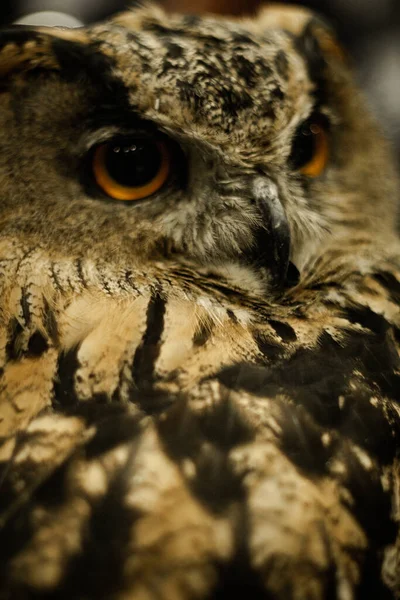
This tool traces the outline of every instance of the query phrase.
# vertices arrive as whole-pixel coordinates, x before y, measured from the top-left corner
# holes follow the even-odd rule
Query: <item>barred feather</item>
[[[390,156],[367,112],[354,106],[359,99],[344,61],[325,25],[303,10],[274,7],[248,22],[168,16],[147,5],[107,23],[75,32],[22,30],[5,32],[0,40],[1,103],[0,178],[0,598],[180,600],[220,599],[240,595],[273,600],[400,598],[399,519],[400,248],[395,224],[397,187]],[[149,120],[188,145],[188,182],[134,206],[114,204],[87,191],[77,179],[81,159],[97,134],[109,135],[111,113],[113,128],[131,126],[132,119]],[[285,163],[295,128],[317,99],[333,123],[331,163],[321,178],[304,185]],[[274,207],[281,201],[290,237],[290,269],[300,280],[276,283],[276,262],[284,261],[285,228],[274,231],[256,210],[262,189]],[[321,64],[327,88],[322,98]]]

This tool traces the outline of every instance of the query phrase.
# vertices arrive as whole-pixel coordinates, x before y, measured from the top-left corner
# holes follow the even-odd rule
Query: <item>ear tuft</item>
[[[53,69],[57,68],[56,61],[52,55],[48,36],[43,36],[38,32],[24,27],[16,26],[0,32],[0,77],[4,78],[14,71],[29,70],[41,66],[45,68]]]
[[[157,4],[153,4],[153,2],[141,1],[130,10],[118,13],[110,18],[110,22],[115,25],[123,27],[131,31],[140,31],[148,21],[153,21],[159,23],[165,23],[168,18],[167,14],[163,8]]]
[[[85,33],[81,30],[49,28],[33,28],[17,25],[0,31],[0,78],[4,79],[15,72],[28,71],[38,68],[53,70],[59,70],[60,67],[56,56],[53,51],[53,45],[54,39],[68,40],[81,43],[87,40]]]
[[[301,40],[303,37],[304,45],[311,44],[310,40],[314,37],[314,44],[317,44],[324,55],[325,59],[339,61],[344,63],[348,62],[346,54],[338,42],[332,29],[325,20],[311,11],[302,7],[293,5],[271,4],[260,11],[257,21],[257,27],[262,30],[269,29],[280,29],[288,32],[298,39],[301,45]]]
[[[345,63],[349,61],[348,56],[343,48],[338,42],[334,33],[330,27],[322,20],[316,18],[309,23],[313,34],[318,41],[320,47],[326,57]]]

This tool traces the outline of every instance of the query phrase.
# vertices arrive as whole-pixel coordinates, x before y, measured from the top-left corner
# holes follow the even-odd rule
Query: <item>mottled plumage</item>
[[[10,29],[0,34],[0,366],[0,599],[55,598],[162,600],[222,599],[237,596],[274,600],[400,598],[398,527],[400,517],[398,447],[400,436],[400,249],[397,230],[398,183],[388,149],[355,86],[346,60],[325,23],[302,9],[273,5],[249,20],[171,16],[152,6],[141,7],[102,24],[78,30]],[[98,146],[110,140],[138,136],[167,136],[172,155],[167,183],[144,200],[130,203],[108,198],[94,183],[91,162]],[[317,113],[329,125],[327,165],[316,177],[301,172],[298,146],[301,124]]]

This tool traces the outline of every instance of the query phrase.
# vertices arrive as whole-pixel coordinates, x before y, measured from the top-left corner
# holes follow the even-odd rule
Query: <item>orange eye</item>
[[[326,167],[329,159],[329,142],[327,121],[322,115],[313,115],[300,126],[295,135],[290,156],[289,161],[293,169],[308,177],[313,178],[317,177],[322,174]]]
[[[97,184],[105,194],[114,199],[122,201],[131,201],[140,200],[150,196],[162,188],[166,181],[170,172],[171,158],[167,143],[161,140],[155,140],[150,137],[126,137],[102,144],[95,149],[92,160],[93,175]]]

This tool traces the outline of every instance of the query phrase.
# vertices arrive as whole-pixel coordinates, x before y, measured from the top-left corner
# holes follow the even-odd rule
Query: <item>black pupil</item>
[[[140,187],[149,183],[155,178],[160,169],[162,159],[160,150],[155,142],[151,140],[139,139],[127,139],[108,144],[105,155],[105,165],[109,174],[115,182],[123,186],[130,187]]]
[[[319,132],[327,127],[326,120],[323,116],[315,113],[298,127],[293,140],[291,153],[289,159],[289,163],[292,169],[297,170],[308,164],[314,157],[317,150],[317,142],[318,132]]]
[[[307,121],[302,125],[300,126],[295,135],[289,160],[290,164],[293,169],[299,169],[308,163],[313,159],[316,149],[316,136],[311,129],[312,123]]]

